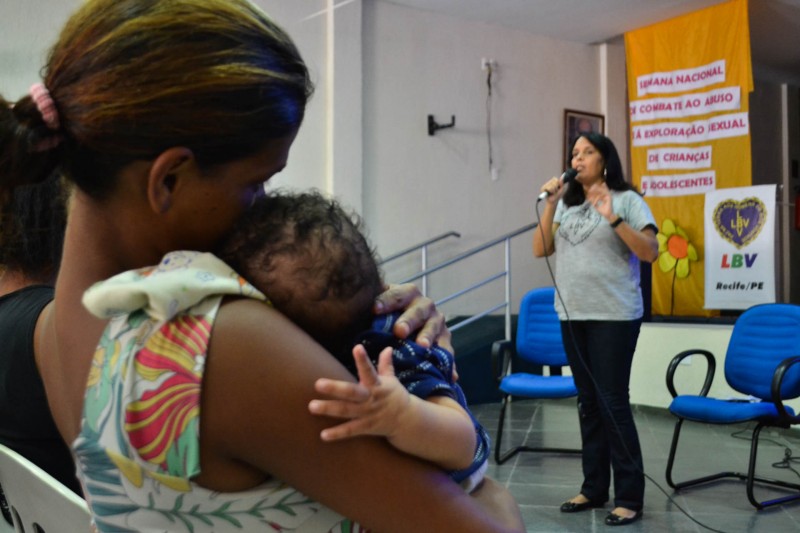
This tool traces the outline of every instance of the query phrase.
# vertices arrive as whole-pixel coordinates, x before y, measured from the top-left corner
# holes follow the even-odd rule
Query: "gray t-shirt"
[[[586,201],[580,206],[567,207],[559,200],[554,218],[554,224],[559,224],[554,243],[557,254],[556,267],[556,280],[564,305],[557,296],[554,301],[560,320],[632,320],[640,318],[644,312],[639,284],[639,261],[604,218]],[[621,192],[611,191],[613,211],[635,230],[641,230],[649,225],[656,226],[652,213],[640,195],[630,190]]]

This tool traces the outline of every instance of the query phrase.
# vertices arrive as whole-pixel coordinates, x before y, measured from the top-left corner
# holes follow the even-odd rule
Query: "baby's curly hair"
[[[335,355],[343,357],[346,364],[350,357],[353,337],[371,325],[374,298],[384,290],[375,252],[363,233],[363,222],[357,214],[345,210],[336,200],[325,197],[318,191],[299,193],[274,191],[257,200],[237,224],[219,251],[219,257],[265,294],[276,308],[297,324]]]

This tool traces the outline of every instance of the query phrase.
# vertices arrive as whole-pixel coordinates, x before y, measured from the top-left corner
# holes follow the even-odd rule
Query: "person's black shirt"
[[[71,453],[58,432],[49,409],[42,381],[35,362],[33,346],[35,326],[40,313],[53,298],[53,287],[41,285],[32,285],[0,297],[0,443],[23,455],[76,493],[82,495]]]

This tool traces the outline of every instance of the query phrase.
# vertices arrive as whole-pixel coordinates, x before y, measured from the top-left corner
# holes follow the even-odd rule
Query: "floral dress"
[[[194,252],[171,252],[156,267],[127,272],[91,287],[84,296],[84,305],[96,316],[111,318],[96,349],[87,385],[81,431],[73,446],[79,476],[98,530],[112,532],[235,532],[248,531],[357,532],[365,530],[275,478],[247,491],[224,493],[205,489],[190,480],[200,472],[199,428],[202,379],[211,330],[223,296],[233,294],[265,300],[264,296],[213,255]],[[209,285],[200,291],[187,290],[188,286],[204,286],[204,279]],[[220,268],[229,274],[220,278]]]

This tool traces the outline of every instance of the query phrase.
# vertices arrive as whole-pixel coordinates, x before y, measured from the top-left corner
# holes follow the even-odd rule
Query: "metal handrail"
[[[391,255],[381,260],[378,264],[381,266],[389,262],[419,250],[421,253],[421,272],[426,272],[428,259],[427,256],[428,246],[443,239],[453,236],[457,238],[461,237],[460,233],[454,231],[450,231]],[[414,278],[416,279],[422,278],[421,290],[424,295],[427,295],[427,275],[423,274]]]
[[[448,326],[451,332],[455,331],[499,309],[505,308],[505,331],[506,339],[511,339],[511,310],[510,306],[511,292],[511,269],[510,242],[512,238],[536,228],[539,223],[532,223],[476,247],[430,268],[426,268],[414,275],[397,283],[406,283],[421,279],[426,280],[428,275],[453,265],[499,244],[505,243],[505,269],[499,273],[489,276],[466,288],[455,292],[435,302],[437,306],[470,292],[502,277],[505,278],[505,301],[469,318]]]
[[[495,239],[457,256],[426,270],[420,272],[398,283],[405,283],[413,281],[442,269],[487,249],[512,238],[533,228],[537,227],[538,223],[533,223]]]
[[[453,236],[459,238],[461,237],[460,233],[453,231],[449,231],[449,232],[439,235],[421,243],[408,248],[408,249],[401,251],[382,259],[379,263],[381,265],[425,247],[438,241]]]

